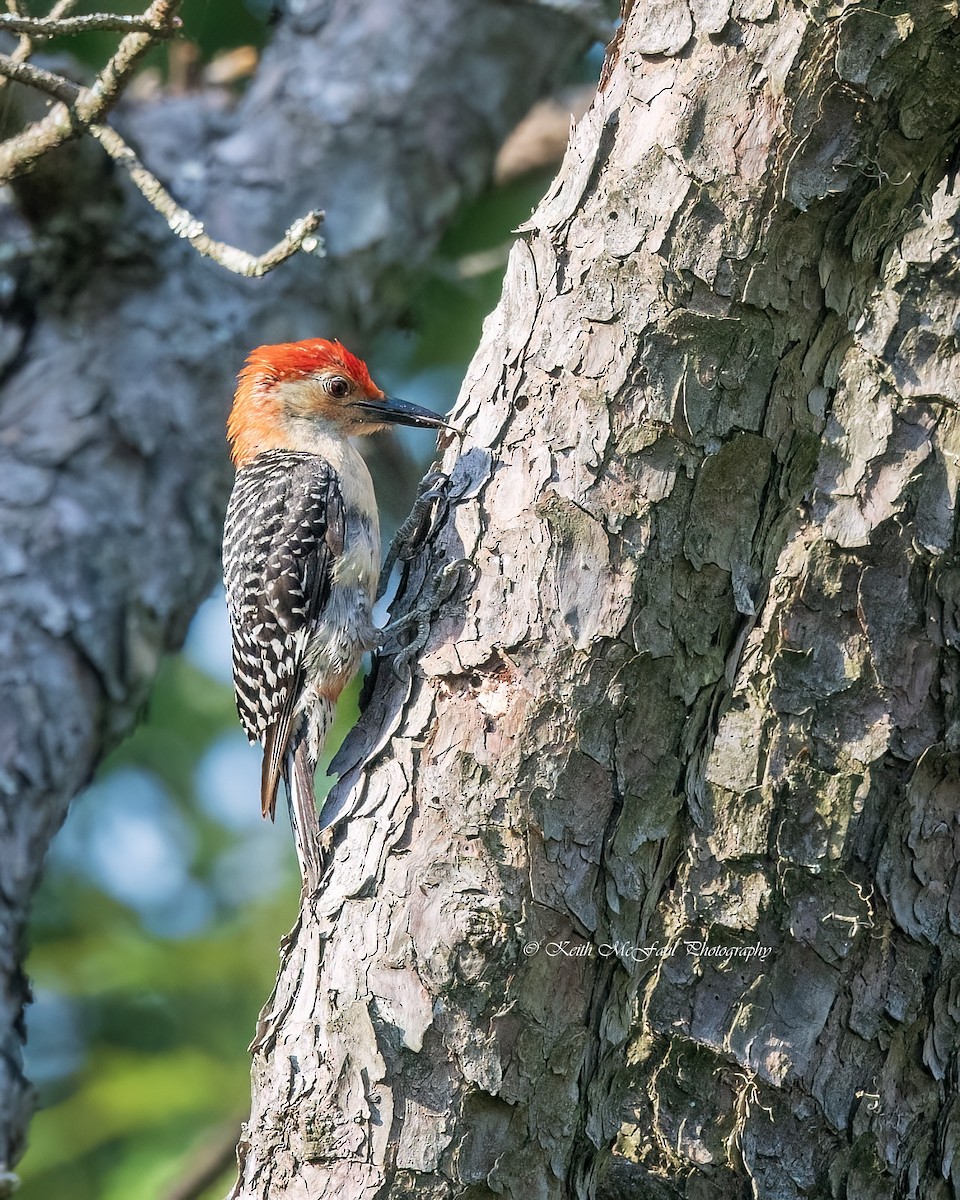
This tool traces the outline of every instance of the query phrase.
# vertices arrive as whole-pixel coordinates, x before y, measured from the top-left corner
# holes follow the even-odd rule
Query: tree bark
[[[500,141],[536,97],[559,81],[590,38],[593,0],[556,7],[481,0],[312,0],[289,8],[246,96],[233,112],[215,92],[128,108],[124,126],[154,170],[220,237],[250,248],[272,244],[291,220],[317,204],[326,209],[327,259],[299,258],[265,281],[236,280],[197,258],[132,191],[116,186],[99,157],[74,144],[43,163],[43,188],[25,178],[16,185],[32,230],[8,209],[2,217],[15,251],[4,263],[0,461],[0,862],[0,1171],[21,1153],[29,1096],[18,1065],[25,983],[20,967],[22,929],[46,846],[106,749],[128,731],[149,690],[160,653],[178,645],[191,613],[213,583],[229,473],[222,430],[236,370],[253,344],[324,334],[357,338],[397,316],[411,272],[424,261],[457,206],[483,184]]]
[[[810,5],[762,0],[635,0],[597,102],[578,126],[559,178],[513,248],[504,288],[453,415],[467,433],[444,457],[451,495],[431,547],[412,566],[409,595],[446,559],[467,555],[476,573],[438,617],[412,679],[380,664],[366,712],[337,762],[345,773],[327,805],[335,848],[323,892],[305,902],[255,1040],[253,1105],[233,1200],[392,1196],[627,1197],[948,1197],[958,1190],[957,646],[960,628],[955,506],[960,462],[956,160],[960,107],[957,5]]]

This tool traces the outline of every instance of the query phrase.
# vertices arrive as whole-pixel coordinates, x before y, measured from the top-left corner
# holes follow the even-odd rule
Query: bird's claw
[[[466,572],[475,566],[469,559],[459,558],[444,565],[435,575],[429,588],[411,611],[386,626],[382,632],[381,648],[401,634],[413,629],[415,633],[412,639],[393,653],[393,667],[398,676],[404,677],[409,675],[409,662],[423,649],[428,637],[432,620],[448,600],[453,596]]]
[[[444,518],[450,477],[438,469],[430,472],[421,480],[411,512],[399,527],[392,541],[382,568],[376,600],[381,600],[385,593],[394,567],[397,562],[410,562],[432,532]],[[431,512],[434,502],[438,502],[436,510]]]

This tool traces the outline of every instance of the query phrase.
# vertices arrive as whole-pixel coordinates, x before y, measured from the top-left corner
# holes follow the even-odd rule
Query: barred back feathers
[[[284,757],[298,729],[310,644],[329,599],[334,563],[343,550],[345,515],[337,481],[328,463],[314,454],[278,450],[266,452],[238,472],[226,517],[224,536],[224,566],[228,608],[233,638],[233,666],[238,712],[249,741],[262,743],[265,751],[261,799],[264,815],[273,816]]]

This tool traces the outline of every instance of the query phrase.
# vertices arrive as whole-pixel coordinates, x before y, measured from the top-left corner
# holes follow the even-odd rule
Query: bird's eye
[[[341,399],[347,396],[350,391],[350,383],[344,378],[339,376],[335,376],[325,380],[325,389],[332,398]]]

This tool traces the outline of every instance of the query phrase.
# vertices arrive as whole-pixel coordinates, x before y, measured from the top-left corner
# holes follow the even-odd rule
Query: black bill
[[[366,399],[354,402],[353,407],[358,408],[376,420],[386,423],[422,427],[455,429],[445,419],[432,411],[399,399],[387,396],[377,399]]]

